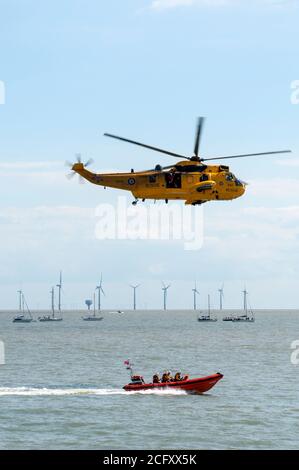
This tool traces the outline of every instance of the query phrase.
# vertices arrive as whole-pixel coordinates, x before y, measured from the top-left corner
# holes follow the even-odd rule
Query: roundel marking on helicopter
[[[129,178],[128,181],[129,186],[130,185],[134,185],[135,183],[135,179],[133,178]]]

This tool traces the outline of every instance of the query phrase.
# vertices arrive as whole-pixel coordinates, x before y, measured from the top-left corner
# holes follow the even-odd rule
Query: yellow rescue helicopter
[[[131,204],[136,204],[140,198],[143,202],[148,199],[159,200],[165,200],[166,204],[170,200],[184,200],[186,204],[196,205],[215,200],[230,200],[238,198],[244,194],[246,187],[246,183],[237,178],[230,170],[228,166],[220,164],[204,164],[208,161],[288,153],[292,151],[287,150],[206,158],[199,157],[199,148],[204,121],[204,117],[199,117],[197,124],[193,156],[190,157],[108,133],[103,135],[181,159],[178,163],[167,166],[156,165],[154,169],[143,171],[133,171],[122,173],[111,173],[103,174],[93,173],[85,168],[94,161],[90,160],[84,164],[79,155],[75,164],[67,163],[73,171],[69,176],[71,177],[76,173],[90,182],[97,185],[131,191],[135,199]]]

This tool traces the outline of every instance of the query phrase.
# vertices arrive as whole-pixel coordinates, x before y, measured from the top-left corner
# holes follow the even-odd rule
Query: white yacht
[[[51,308],[52,314],[47,314],[37,319],[41,322],[56,322],[61,321],[64,319],[60,316],[61,317],[57,317],[55,316],[54,297],[54,288],[53,286],[50,292],[51,296]]]
[[[31,313],[29,309],[23,293],[21,289],[19,292],[18,290],[19,296],[19,311],[20,313],[13,318],[13,322],[16,323],[30,323],[34,321]]]
[[[211,317],[210,300],[210,295],[208,295],[208,312],[209,313],[200,315],[197,319],[200,322],[204,322],[202,321],[209,322],[216,322],[217,320],[217,318],[215,317]]]

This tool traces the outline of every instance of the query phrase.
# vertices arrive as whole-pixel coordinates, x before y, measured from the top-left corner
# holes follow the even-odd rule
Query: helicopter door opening
[[[177,189],[181,188],[181,173],[177,172],[170,171],[170,172],[165,173],[165,176],[166,188],[177,188]]]

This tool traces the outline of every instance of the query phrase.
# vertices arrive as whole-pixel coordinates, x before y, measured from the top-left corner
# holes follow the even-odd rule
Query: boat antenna
[[[133,370],[132,366],[135,365],[129,360],[131,359],[128,359],[124,361],[124,364],[127,370],[131,372],[128,373],[130,373],[130,377],[131,377],[135,374],[133,374]]]

